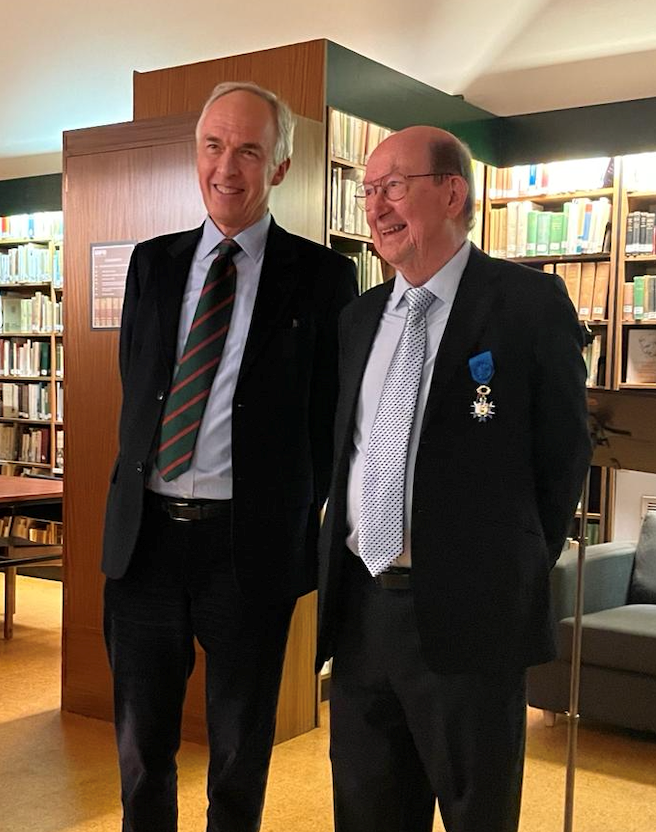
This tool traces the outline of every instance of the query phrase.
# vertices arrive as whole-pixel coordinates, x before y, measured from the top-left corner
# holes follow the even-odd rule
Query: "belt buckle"
[[[186,502],[180,502],[172,500],[167,500],[167,510],[171,519],[178,522],[190,522],[199,519],[200,514],[199,507],[190,505]],[[189,515],[185,517],[185,511]],[[175,514],[173,511],[175,508]]]
[[[390,590],[407,590],[411,588],[410,577],[410,570],[394,571],[389,570],[380,574],[374,579],[376,583],[381,589]]]

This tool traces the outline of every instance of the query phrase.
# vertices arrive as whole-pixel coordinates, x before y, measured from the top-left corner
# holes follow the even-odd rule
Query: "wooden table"
[[[39,517],[39,506],[56,506],[61,519],[61,506],[63,495],[63,484],[61,480],[8,476],[0,475],[0,516],[16,515],[25,513],[32,517]],[[15,593],[17,568],[21,566],[61,562],[62,546],[57,544],[32,545],[28,543],[23,545],[14,538],[0,538],[0,571],[5,571],[4,614],[4,639],[11,639],[13,635],[13,618],[15,611]]]

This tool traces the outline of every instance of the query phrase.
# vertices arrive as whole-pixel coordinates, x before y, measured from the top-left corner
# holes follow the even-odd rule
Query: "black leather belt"
[[[411,569],[404,567],[389,567],[387,570],[374,578],[376,585],[383,589],[392,590],[406,590],[411,588]]]
[[[153,494],[160,508],[173,520],[185,522],[230,517],[231,500],[189,500],[161,495]]]

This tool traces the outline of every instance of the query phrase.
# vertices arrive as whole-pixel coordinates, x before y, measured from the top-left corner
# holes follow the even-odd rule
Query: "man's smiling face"
[[[277,166],[273,166],[273,153],[277,135],[274,111],[269,103],[252,92],[237,90],[220,97],[209,108],[198,127],[197,152],[197,167],[200,186],[206,208],[215,225],[227,236],[232,237],[261,219],[267,211],[269,195],[272,186],[282,181],[288,168],[288,159]]]
[[[406,195],[398,201],[387,200],[381,187],[366,203],[367,220],[371,230],[375,246],[381,257],[401,272],[408,281],[419,285],[432,276],[457,250],[466,236],[461,217],[466,188],[460,176],[447,176],[438,179],[424,176],[407,180],[408,188]],[[442,132],[434,128],[412,127],[393,135],[377,147],[370,157],[364,182],[384,185],[395,179],[429,173],[434,169],[429,143]]]

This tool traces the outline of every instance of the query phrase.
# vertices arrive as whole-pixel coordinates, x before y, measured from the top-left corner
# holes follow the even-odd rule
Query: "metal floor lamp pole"
[[[590,481],[590,468],[588,468],[581,497],[581,518],[577,564],[577,578],[574,617],[574,627],[572,639],[572,659],[571,664],[569,709],[567,713],[568,731],[564,823],[564,832],[572,832],[573,825],[574,796],[579,717],[579,699],[584,585],[584,568],[587,539],[587,528]]]

